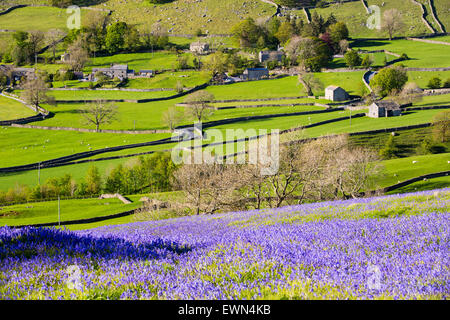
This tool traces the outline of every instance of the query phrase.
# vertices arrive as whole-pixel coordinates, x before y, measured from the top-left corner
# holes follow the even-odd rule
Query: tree
[[[390,135],[384,147],[384,148],[381,149],[379,153],[382,158],[387,160],[390,159],[395,158],[397,157],[399,152],[399,148],[395,140],[393,135]]]
[[[449,78],[444,82],[443,87],[444,88],[450,88],[450,78]]]
[[[85,108],[80,110],[83,119],[86,124],[95,125],[97,133],[100,129],[100,126],[104,124],[108,124],[117,119],[117,106],[111,103],[106,103],[108,102],[102,100],[98,100],[93,103],[87,104]]]
[[[345,54],[345,51],[346,53],[349,47],[349,43],[348,40],[344,40],[346,39],[339,41],[339,53],[341,54]]]
[[[239,195],[237,191],[243,184],[239,170],[240,166],[236,165],[227,165],[215,163],[209,164],[204,163],[202,164],[186,164],[180,167],[174,174],[174,182],[176,186],[184,192],[184,203],[196,212],[197,216],[201,213],[207,213],[212,214],[220,210],[226,210],[233,207],[234,203],[238,201]]]
[[[135,52],[140,49],[142,44],[141,41],[140,35],[137,29],[133,26],[127,26],[127,29],[125,35],[125,39],[124,46],[128,51]]]
[[[256,47],[258,40],[263,34],[262,28],[258,26],[252,18],[248,18],[238,23],[232,27],[231,32],[234,39],[238,42],[240,47],[245,48],[249,48]]]
[[[99,171],[97,167],[92,165],[89,168],[86,175],[86,192],[91,195],[96,195],[100,193],[102,189],[102,178]]]
[[[186,113],[193,118],[199,122],[208,118],[213,112],[213,108],[208,103],[214,101],[214,95],[205,90],[201,90],[195,92],[187,97],[184,102],[189,105],[186,108]]]
[[[413,82],[408,82],[403,88],[398,94],[399,95],[394,96],[394,100],[401,105],[404,104],[408,104],[418,102],[422,100],[423,96],[423,91],[417,84]]]
[[[69,54],[69,59],[68,63],[72,70],[77,71],[82,71],[82,70],[89,59],[89,57],[88,50],[84,47],[86,46],[86,42],[80,37],[78,37],[77,40],[70,45],[67,50]]]
[[[309,70],[314,72],[319,71],[328,64],[332,57],[332,53],[328,46],[325,42],[320,39],[316,38],[309,38],[293,37],[287,44],[285,49],[288,56],[291,60],[296,62],[304,71]]]
[[[362,62],[362,60],[360,56],[357,51],[353,50],[349,50],[348,52],[344,54],[344,59],[347,65],[351,68],[353,68],[357,66],[360,66]]]
[[[23,85],[23,91],[21,95],[22,99],[27,103],[35,107],[36,113],[40,112],[39,111],[39,105],[43,103],[48,102],[51,98],[47,94],[48,90],[48,86],[42,78],[38,77],[31,77],[26,79],[25,83]]]
[[[59,29],[52,29],[48,31],[45,36],[46,40],[51,48],[52,48],[53,57],[53,61],[55,61],[56,57],[56,49],[57,45],[62,39],[66,34],[65,32]]]
[[[345,23],[341,22],[336,22],[338,23],[333,24],[328,27],[328,31],[330,35],[330,37],[335,44],[339,44],[339,42],[343,40],[347,40],[349,36],[349,32],[347,27]]]
[[[8,77],[6,73],[2,70],[0,70],[0,90],[2,90],[6,88],[8,81]]]
[[[319,79],[315,77],[313,73],[299,73],[298,78],[299,82],[303,85],[308,96],[312,96],[314,95],[313,91],[319,90],[323,90],[324,86],[324,85]]]
[[[123,193],[126,191],[126,187],[125,170],[122,164],[121,164],[114,168],[113,168],[107,177],[105,183],[105,192],[112,193]]]
[[[321,201],[319,200],[332,199],[347,198],[351,197],[355,198],[359,196],[361,191],[371,189],[374,183],[374,179],[379,173],[378,157],[374,150],[368,148],[351,146],[348,135],[340,135],[338,136],[322,138],[306,143],[303,148],[303,153],[309,156],[309,165],[316,168],[310,179],[310,200]]]
[[[29,34],[27,32],[21,31],[15,31],[12,36],[15,41],[15,43],[12,49],[11,53],[11,57],[15,64],[18,65],[22,65],[29,62],[30,61],[31,51],[31,47],[29,42],[28,41]]]
[[[43,43],[45,38],[45,34],[42,31],[38,30],[34,30],[29,32],[29,41],[31,53],[32,57],[36,57],[37,54]]]
[[[150,157],[139,157],[139,168],[138,170],[144,181],[147,182],[151,192],[160,191],[160,192],[172,190],[173,175],[175,171],[178,167],[173,163],[170,153],[157,152]],[[145,184],[141,183],[142,187]]]
[[[303,150],[294,144],[291,144],[284,147],[280,150],[279,170],[273,175],[267,178],[269,186],[273,195],[273,203],[271,198],[269,202],[271,207],[280,207],[292,197],[296,196],[298,203],[302,202],[306,194],[309,189],[312,176],[316,169],[316,166],[312,166],[305,159],[309,154],[300,151]]]
[[[340,195],[345,199],[350,197],[357,198],[363,190],[367,190],[373,185],[373,177],[379,173],[378,157],[374,151],[363,147],[359,147],[349,148],[348,146],[343,148],[335,154],[332,165],[329,171],[329,178],[332,186],[335,187],[335,195],[336,199]]]
[[[431,89],[437,89],[441,88],[441,79],[438,77],[434,77],[429,80],[427,87]]]
[[[125,39],[128,28],[127,23],[120,21],[108,26],[106,35],[105,40],[105,44],[106,50],[110,53],[115,53],[123,49],[125,44]]]
[[[291,23],[287,21],[284,21],[279,27],[276,33],[274,34],[281,44],[284,44],[294,35],[295,31],[295,30]]]
[[[390,9],[385,11],[383,15],[382,24],[381,28],[384,31],[388,34],[389,38],[389,40],[392,40],[394,34],[400,32],[404,27],[403,19],[401,14],[400,11],[394,8],[395,9]]]
[[[182,119],[182,115],[179,111],[175,106],[172,106],[168,108],[168,110],[163,113],[162,117],[162,121],[168,126],[170,130],[174,129],[176,125],[180,123]]]
[[[401,66],[394,66],[392,67],[384,68],[377,73],[373,78],[371,82],[371,86],[378,92],[383,96],[386,96],[396,91],[400,91],[406,83],[408,79],[407,71]]]
[[[436,114],[433,118],[433,134],[435,139],[443,143],[448,141],[450,136],[450,111],[446,110]]]
[[[229,66],[229,56],[224,53],[220,51],[218,51],[213,54],[210,55],[203,64],[203,69],[210,74],[211,78],[214,78],[219,77],[223,82],[223,80],[221,76],[222,75],[228,70]]]
[[[371,66],[374,62],[373,56],[371,55],[364,55],[363,59],[362,60],[361,64],[364,68],[368,68],[371,67]]]

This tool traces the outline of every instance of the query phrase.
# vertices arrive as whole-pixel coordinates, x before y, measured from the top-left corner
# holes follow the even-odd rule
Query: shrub
[[[371,82],[371,86],[377,90],[383,97],[395,91],[400,91],[407,82],[408,78],[406,71],[403,67],[399,66],[395,66],[393,67],[385,68],[380,71],[376,74]]]
[[[434,77],[429,81],[427,86],[431,89],[439,89],[441,86],[441,79],[438,77]]]
[[[450,78],[449,78],[444,82],[443,87],[444,88],[450,88]]]
[[[390,135],[383,149],[381,149],[379,153],[382,158],[385,159],[389,159],[396,158],[398,154],[399,150],[399,148],[394,138],[394,136]]]
[[[359,54],[354,50],[351,50],[346,53],[345,52],[344,58],[347,65],[351,68],[353,68],[357,66],[360,66],[362,62],[362,60]]]
[[[364,68],[368,68],[373,64],[373,60],[372,56],[368,55],[365,55],[363,59],[362,60],[361,64]]]

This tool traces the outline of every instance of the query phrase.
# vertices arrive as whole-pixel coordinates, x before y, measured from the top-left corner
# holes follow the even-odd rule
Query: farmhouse
[[[259,54],[259,62],[262,63],[266,62],[267,61],[276,61],[281,62],[284,56],[284,53],[281,51],[260,51]]]
[[[368,116],[374,118],[385,117],[396,116],[400,116],[401,114],[401,109],[399,104],[394,101],[376,101],[369,106],[369,111]]]
[[[130,76],[128,75],[133,75],[134,71],[129,69],[127,64],[123,65],[112,65],[108,68],[93,68],[90,77],[90,81],[94,81],[96,73],[100,72],[109,77],[110,78],[117,78],[121,80],[126,79]]]
[[[27,78],[34,77],[35,75],[35,69],[31,68],[15,67],[11,65],[0,65],[0,72],[6,75],[9,84],[13,81],[19,81],[23,79],[21,78]]]
[[[348,100],[349,96],[347,92],[343,89],[341,87],[330,85],[332,86],[328,86],[325,90],[325,99],[333,101],[343,101]]]
[[[138,77],[143,77],[150,78],[154,76],[154,70],[140,70],[138,74],[140,76]]]
[[[261,79],[269,76],[269,72],[267,68],[248,68],[242,73],[244,74],[240,77],[244,80],[259,80]]]
[[[190,51],[197,54],[208,54],[210,49],[208,43],[200,42],[194,42],[190,44]]]

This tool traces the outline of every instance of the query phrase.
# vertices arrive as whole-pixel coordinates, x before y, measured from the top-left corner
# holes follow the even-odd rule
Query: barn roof
[[[388,110],[400,109],[400,105],[396,102],[391,100],[379,100],[381,101],[376,101],[371,105],[374,105],[378,107],[382,107]]]

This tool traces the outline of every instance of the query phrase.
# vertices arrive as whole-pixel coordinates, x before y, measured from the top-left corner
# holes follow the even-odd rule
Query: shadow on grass
[[[446,188],[450,186],[450,181],[438,181],[428,180],[426,181],[416,182],[416,183],[394,190],[386,194],[388,194],[407,193],[428,190],[439,189]],[[437,178],[436,180],[439,179],[443,179],[441,178]]]
[[[138,239],[134,242],[118,237],[108,236],[104,236],[80,235],[72,231],[53,228],[33,228],[27,227],[20,229],[11,229],[7,227],[0,227],[0,238],[2,245],[2,249],[0,253],[0,259],[13,258],[24,260],[28,259],[45,258],[55,259],[86,258],[92,260],[110,260],[114,259],[125,260],[151,260],[166,259],[189,252],[192,248],[178,243],[165,240],[155,237],[150,238],[146,241],[142,241]]]
[[[351,45],[352,49],[354,46],[355,48],[360,47],[379,47],[387,45],[391,44],[390,43],[389,41],[381,40],[357,40]]]

